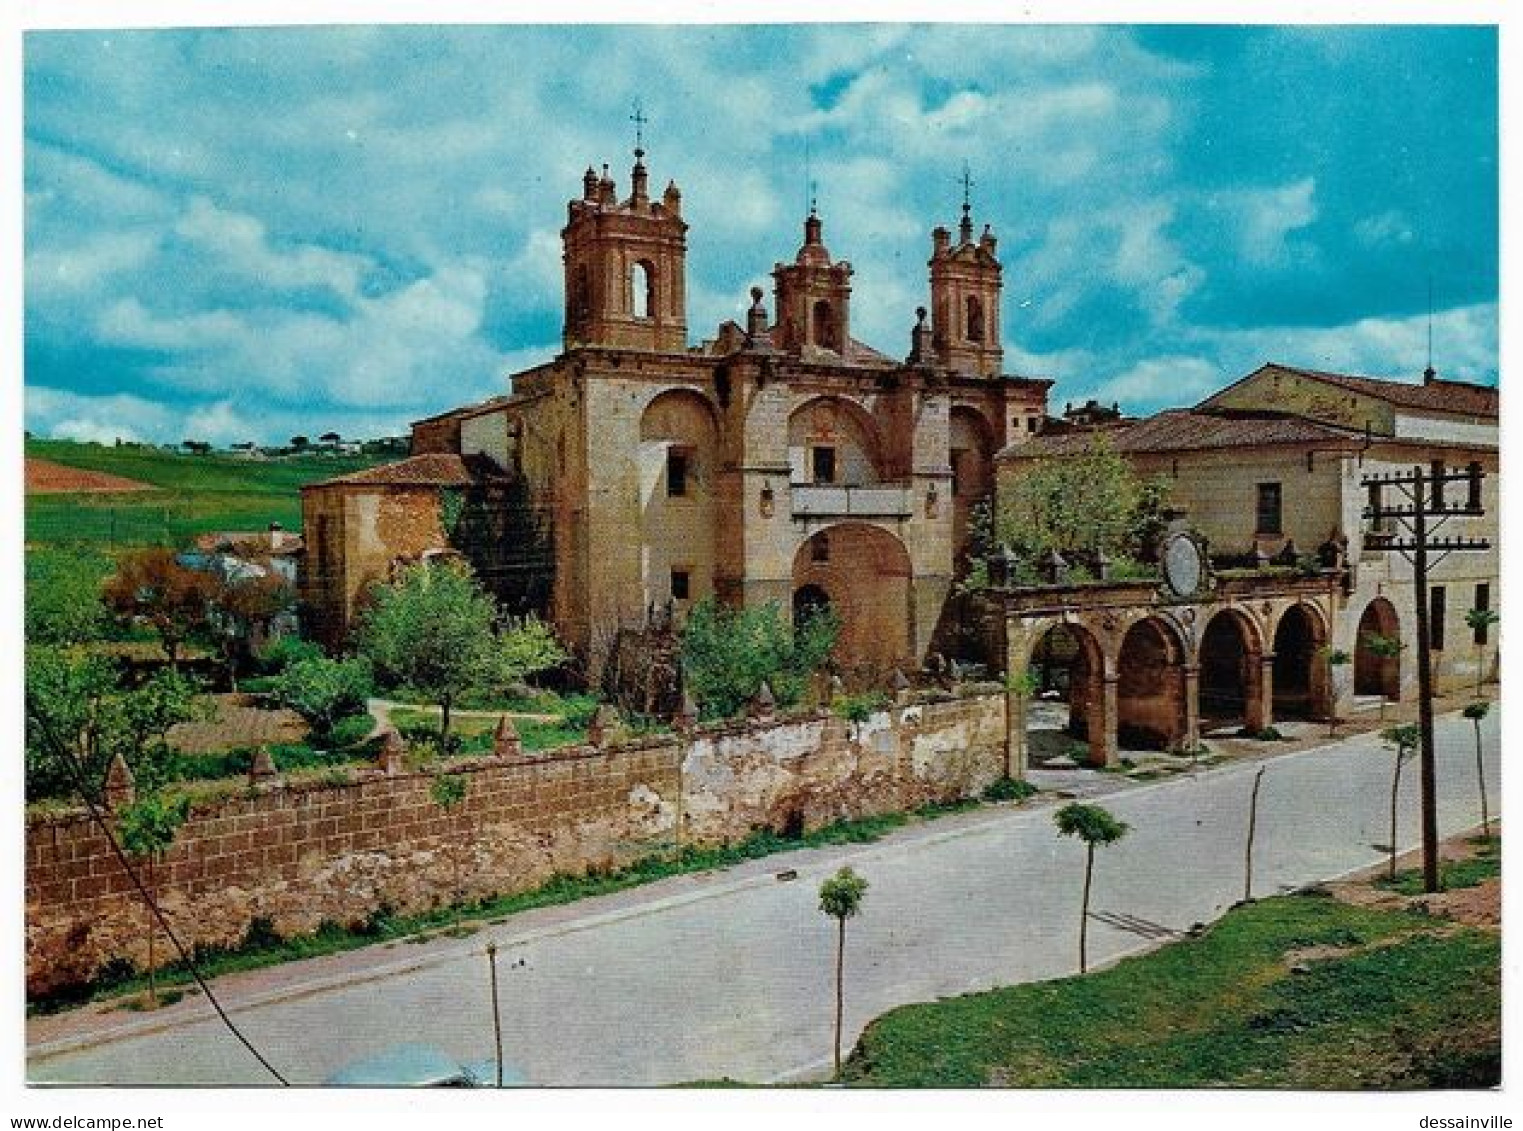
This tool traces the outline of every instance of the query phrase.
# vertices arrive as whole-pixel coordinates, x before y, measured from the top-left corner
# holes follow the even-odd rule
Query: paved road
[[[1073,972],[1082,848],[1054,835],[1050,804],[1019,810],[982,811],[921,826],[875,845],[803,852],[704,877],[684,877],[616,897],[525,915],[469,938],[348,957],[351,964],[412,962],[416,969],[237,1008],[235,1016],[248,1035],[295,1083],[312,1083],[356,1057],[401,1040],[433,1041],[466,1061],[490,1059],[492,1038],[482,947],[490,936],[501,944],[507,1055],[538,1085],[659,1084],[729,1075],[759,1082],[818,1072],[829,1054],[834,926],[815,909],[819,880],[848,860],[871,884],[863,914],[849,926],[848,1025],[853,1037],[867,1021],[893,1005]],[[1119,791],[1105,803],[1133,826],[1130,837],[1098,858],[1090,955],[1097,963],[1149,945],[1158,928],[1180,931],[1221,914],[1241,893],[1246,805],[1256,765],[1241,764]],[[1369,735],[1269,762],[1261,794],[1255,894],[1269,894],[1373,863],[1386,839],[1391,756]],[[168,1084],[267,1083],[256,1063],[195,1002],[188,1024],[31,1059],[32,1081]],[[1471,725],[1455,716],[1439,720],[1440,824],[1447,833],[1478,822]],[[1401,841],[1410,846],[1418,836],[1415,763],[1404,784]],[[1494,807],[1499,723],[1495,712],[1484,728]],[[318,967],[304,966],[265,975],[285,993]],[[797,880],[780,882],[772,873],[791,866]]]

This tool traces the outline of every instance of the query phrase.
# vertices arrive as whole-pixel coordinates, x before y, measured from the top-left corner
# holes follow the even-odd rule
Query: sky
[[[1495,383],[1498,369],[1497,35],[1492,28],[866,25],[750,27],[360,27],[30,32],[24,37],[25,419],[31,432],[84,440],[280,442],[295,434],[400,435],[411,420],[508,390],[509,375],[558,353],[563,303],[559,232],[586,167],[606,162],[627,194],[635,99],[641,100],[653,190],[678,182],[688,230],[688,328],[694,345],[749,305],[747,291],[797,251],[812,177],[831,254],[853,262],[852,334],[894,357],[907,354],[915,307],[926,302],[931,228],[957,223],[966,161],[975,221],[1001,237],[1006,371],[1055,379],[1053,408],[1094,397],[1138,413],[1194,402],[1266,361],[1417,380],[1426,362],[1431,295],[1434,364],[1445,377]]]

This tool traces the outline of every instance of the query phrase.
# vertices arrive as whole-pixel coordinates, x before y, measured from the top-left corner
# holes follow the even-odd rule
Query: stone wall
[[[821,715],[701,729],[688,741],[671,736],[605,749],[579,748],[536,759],[485,759],[455,764],[470,779],[464,803],[448,815],[431,800],[429,771],[388,777],[371,770],[349,784],[292,783],[199,802],[156,875],[161,906],[186,944],[237,945],[257,918],[286,935],[312,931],[325,921],[355,926],[382,909],[411,914],[454,901],[532,889],[552,876],[613,867],[672,845],[680,811],[686,843],[735,841],[760,828],[798,829],[975,793],[999,775],[1004,741],[1004,696],[983,694],[892,708],[858,725]],[[145,910],[105,838],[86,814],[29,815],[26,835],[27,991],[34,995],[89,979],[111,958],[146,961]]]

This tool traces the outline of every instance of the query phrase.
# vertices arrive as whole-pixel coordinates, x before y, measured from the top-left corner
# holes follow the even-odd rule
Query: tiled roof
[[[1352,433],[1297,417],[1265,415],[1257,416],[1227,415],[1180,409],[1165,411],[1132,424],[1041,435],[1007,446],[998,456],[1003,460],[1071,455],[1086,452],[1097,437],[1104,436],[1119,453],[1136,454],[1278,445],[1310,444],[1357,447],[1361,440]]]
[[[464,487],[484,482],[504,481],[507,477],[494,461],[483,455],[462,456],[457,454],[434,453],[415,456],[401,461],[382,465],[327,480],[311,486],[381,486]]]
[[[1426,383],[1415,383],[1313,370],[1271,362],[1263,368],[1280,370],[1323,382],[1383,400],[1395,406],[1425,411],[1494,418],[1498,417],[1499,391],[1496,387],[1439,379]]]

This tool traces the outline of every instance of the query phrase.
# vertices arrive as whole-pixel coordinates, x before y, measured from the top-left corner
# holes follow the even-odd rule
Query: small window
[[[1490,610],[1490,583],[1478,583],[1475,587],[1474,609],[1485,612]],[[1486,646],[1489,642],[1489,625],[1483,620],[1474,626],[1474,644],[1478,646]]]
[[[963,481],[965,473],[965,461],[969,453],[964,449],[952,449],[951,454],[952,477],[951,486],[951,493],[954,498],[959,496],[963,488]]]
[[[1446,632],[1446,589],[1440,585],[1430,588],[1429,642],[1432,651],[1443,651]]]
[[[1029,434],[1035,434],[1039,431],[1040,418],[1035,416],[1025,418],[1026,430]]]
[[[668,449],[666,475],[668,497],[686,497],[689,492],[689,480],[691,472],[691,452],[684,448],[673,447]]]
[[[1277,535],[1282,533],[1282,501],[1281,484],[1277,482],[1257,484],[1256,533]]]
[[[670,575],[670,594],[673,600],[688,600],[690,596],[690,572],[686,569],[672,569]]]
[[[825,350],[839,351],[840,347],[834,310],[828,300],[821,299],[814,304],[813,315],[814,344]]]
[[[966,303],[966,337],[969,342],[980,343],[984,341],[984,317],[982,304],[977,296],[968,296]]]
[[[817,564],[830,562],[830,554],[829,536],[825,533],[821,533],[814,536],[811,542],[811,561]]]
[[[831,446],[816,446],[811,449],[811,463],[812,481],[816,484],[833,484],[836,480],[836,449]]]
[[[631,313],[634,318],[645,319],[652,317],[656,309],[654,271],[649,263],[641,261],[632,265],[630,282]]]

